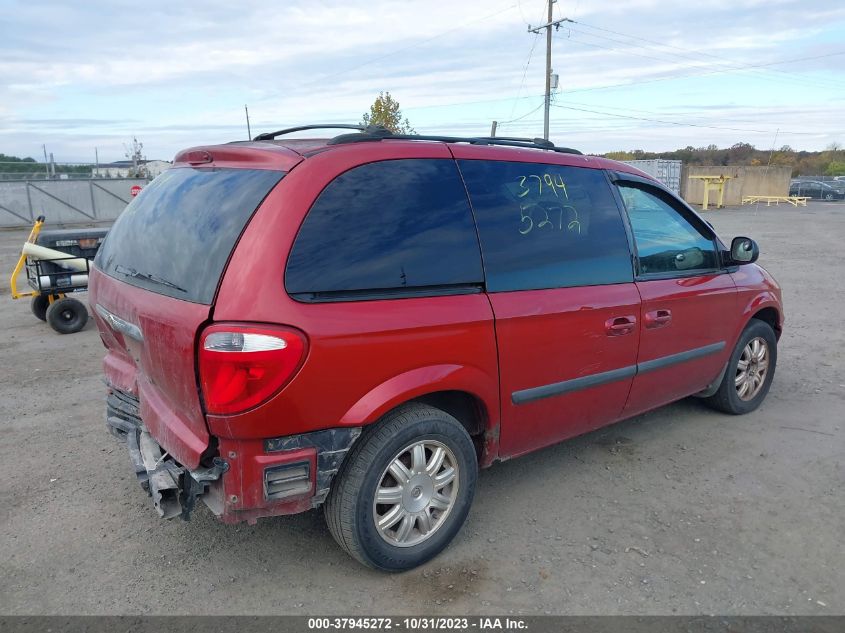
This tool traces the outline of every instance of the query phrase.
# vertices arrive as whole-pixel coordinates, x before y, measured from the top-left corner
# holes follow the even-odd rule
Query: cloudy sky
[[[491,120],[499,120],[499,135],[530,136],[542,135],[545,39],[527,32],[527,26],[545,23],[545,0],[304,0],[249,0],[64,2],[0,0],[0,153],[41,158],[43,143],[58,161],[93,161],[95,146],[102,162],[123,159],[123,146],[136,134],[149,158],[170,159],[180,147],[246,138],[243,105],[249,104],[253,133],[309,122],[358,122],[380,90],[391,91],[419,133],[488,134]],[[576,20],[553,34],[553,66],[560,79],[551,110],[551,140],[590,152],[637,148],[659,150],[745,141],[762,148],[785,145],[812,150],[845,140],[845,3],[840,0],[709,0],[702,2],[651,0],[558,0],[554,17]]]

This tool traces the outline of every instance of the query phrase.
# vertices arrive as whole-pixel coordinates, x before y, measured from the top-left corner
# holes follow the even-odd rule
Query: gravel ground
[[[161,522],[130,471],[126,451],[104,430],[100,361],[104,352],[92,322],[80,333],[61,337],[34,318],[25,302],[9,300],[5,274],[0,291],[2,376],[0,391],[0,553],[0,613],[11,614],[459,614],[463,613],[536,614],[845,614],[845,559],[843,555],[845,426],[845,277],[840,248],[845,234],[845,205],[812,203],[805,210],[788,207],[731,208],[706,214],[725,238],[744,233],[760,241],[762,262],[783,285],[787,314],[776,377],[766,403],[753,414],[738,418],[714,413],[690,399],[484,471],[469,521],[451,547],[431,564],[401,575],[386,575],[363,568],[335,547],[319,512],[261,520],[256,526],[219,524],[203,506],[189,522]],[[10,271],[27,231],[0,231],[0,270]]]

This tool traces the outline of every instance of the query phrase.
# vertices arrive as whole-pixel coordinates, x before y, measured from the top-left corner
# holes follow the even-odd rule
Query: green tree
[[[362,124],[367,125],[382,126],[397,134],[414,134],[415,130],[411,126],[407,118],[403,118],[399,103],[391,96],[389,92],[381,92],[370,107],[370,111],[363,114],[363,119]]]
[[[845,161],[831,161],[828,165],[825,171],[825,175],[834,176],[845,175]]]
[[[613,151],[605,154],[604,156],[613,160],[621,161],[630,160],[634,159],[634,151]]]
[[[45,179],[48,167],[43,163],[36,162],[32,157],[21,158],[0,153],[0,180],[19,179]],[[54,164],[56,174],[66,174],[72,178],[91,177],[91,165]]]
[[[646,152],[642,150],[614,151],[604,155],[617,160],[655,159],[681,160],[689,165],[742,165],[763,166],[767,165],[792,167],[793,175],[845,175],[845,150],[839,142],[832,143],[822,151],[810,151],[796,150],[785,144],[776,150],[758,149],[749,143],[741,142],[724,149],[712,144],[702,147],[689,146],[672,151],[656,152]]]

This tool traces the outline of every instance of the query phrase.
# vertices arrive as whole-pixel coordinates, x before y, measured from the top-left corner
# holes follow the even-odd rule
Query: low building
[[[171,163],[167,161],[159,160],[146,160],[138,161],[137,168],[132,160],[123,160],[100,165],[93,169],[93,176],[96,178],[116,178],[143,177],[154,178],[170,167]]]
[[[702,205],[704,193],[704,183],[701,176],[725,177],[723,204],[727,206],[740,205],[744,196],[789,196],[792,166],[720,166],[686,165],[683,170],[681,196],[688,204]],[[711,204],[717,199],[718,194],[711,193],[709,197]]]

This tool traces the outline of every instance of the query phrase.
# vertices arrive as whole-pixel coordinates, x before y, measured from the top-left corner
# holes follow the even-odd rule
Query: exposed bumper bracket
[[[214,457],[211,466],[192,470],[187,469],[165,452],[143,425],[139,415],[137,400],[130,395],[113,389],[107,399],[106,423],[111,433],[126,444],[135,473],[142,487],[151,497],[160,516],[167,519],[181,516],[184,520],[188,520],[197,500],[205,493],[209,484],[219,479],[229,469],[229,464],[219,457]]]

